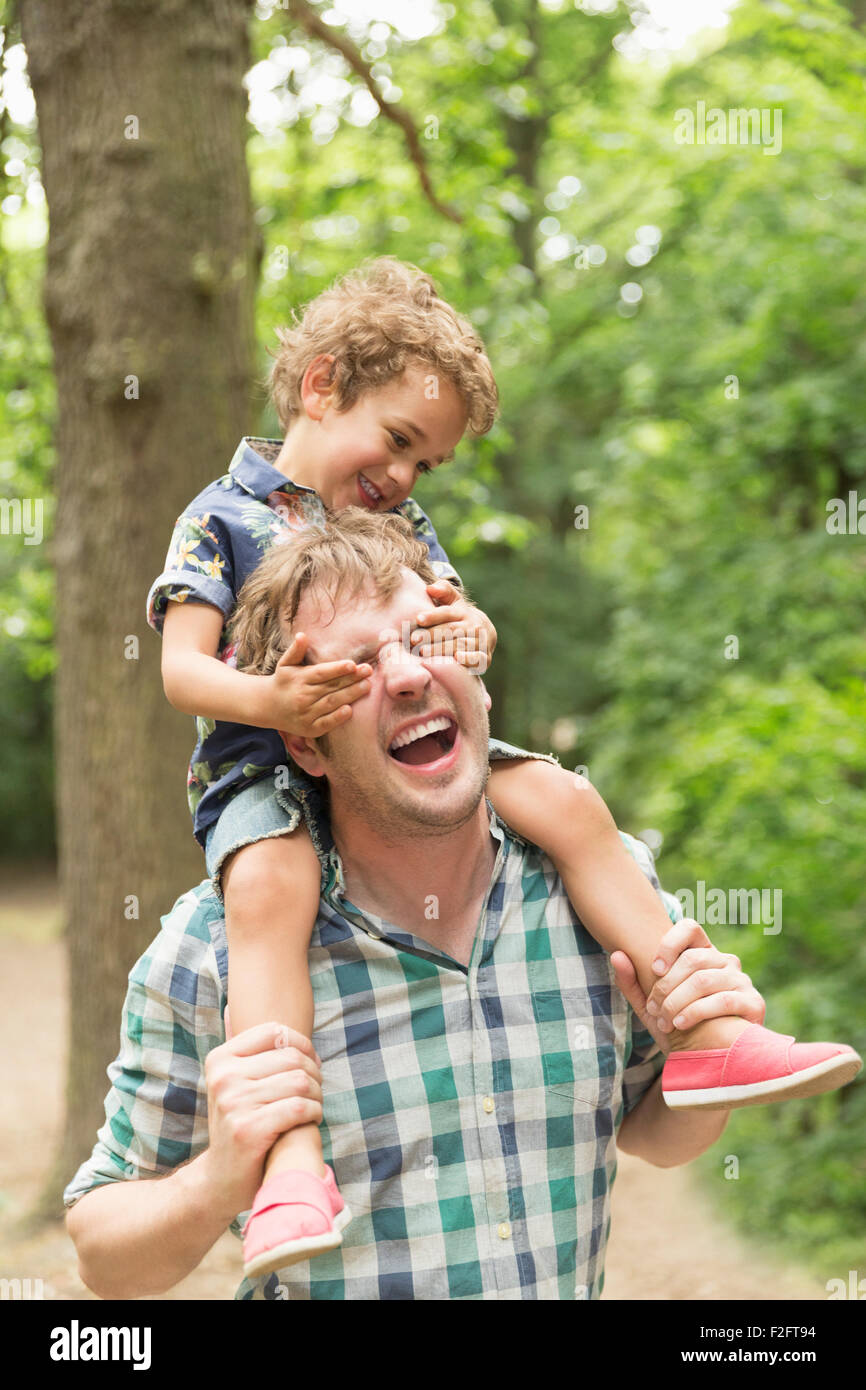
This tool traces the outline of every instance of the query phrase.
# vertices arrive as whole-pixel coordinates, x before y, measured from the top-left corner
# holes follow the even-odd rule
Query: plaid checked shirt
[[[660,1074],[664,1058],[616,988],[608,959],[578,920],[549,858],[508,830],[487,804],[497,855],[468,970],[422,940],[353,907],[345,896],[341,864],[334,848],[309,955],[315,1002],[314,1044],[323,1062],[323,1149],[353,1215],[341,1248],[253,1283],[244,1279],[236,1296],[241,1299],[318,1300],[592,1299],[601,1294],[618,1125]],[[221,906],[208,880],[180,898],[162,922],[163,930],[130,972],[118,1058],[110,1065],[106,1117],[94,1149],[63,1194],[67,1207],[98,1184],[164,1175],[203,1151],[209,1143],[204,1059],[226,1037],[227,947]],[[644,843],[621,837],[660,894],[651,855]],[[682,916],[677,899],[661,894],[672,921]],[[231,1226],[238,1234],[247,1212]]]

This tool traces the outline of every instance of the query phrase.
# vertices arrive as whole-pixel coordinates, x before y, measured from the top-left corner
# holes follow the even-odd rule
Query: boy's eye
[[[390,433],[392,438],[399,448],[403,448],[408,447],[410,441],[404,436],[397,431],[391,430]]]
[[[419,461],[417,468],[425,473],[428,473],[432,471],[431,465],[425,461]]]

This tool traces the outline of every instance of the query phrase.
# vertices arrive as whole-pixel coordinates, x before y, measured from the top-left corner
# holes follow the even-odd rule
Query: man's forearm
[[[671,1167],[686,1163],[700,1155],[720,1137],[727,1123],[729,1111],[687,1112],[670,1110],[663,1100],[660,1076],[632,1112],[623,1121],[617,1137],[618,1148],[660,1167]]]
[[[129,1299],[166,1292],[192,1271],[235,1218],[238,1210],[228,1210],[231,1201],[221,1201],[208,1177],[208,1152],[163,1178],[119,1181],[101,1186],[85,1194],[68,1213],[67,1227],[77,1249],[81,1279],[94,1292],[105,1299]]]

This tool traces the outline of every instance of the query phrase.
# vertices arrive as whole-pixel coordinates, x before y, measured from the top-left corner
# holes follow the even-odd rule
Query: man
[[[305,631],[312,661],[362,655],[375,668],[369,694],[354,704],[352,719],[322,740],[285,738],[291,758],[326,789],[327,815],[314,809],[324,886],[309,956],[315,999],[314,1045],[270,1023],[224,1041],[227,964],[221,905],[208,881],[181,898],[163,922],[163,931],[131,973],[118,1058],[98,1143],[64,1194],[84,1281],[101,1296],[127,1298],[163,1292],[190,1272],[229,1224],[236,1229],[260,1182],[263,1158],[277,1137],[299,1123],[322,1122],[323,1150],[353,1216],[342,1247],[240,1288],[239,1297],[281,1299],[543,1299],[597,1297],[601,1289],[616,1146],[663,1167],[690,1161],[720,1137],[727,1113],[674,1113],[660,1095],[665,1033],[654,1030],[628,958],[609,961],[577,919],[549,860],[499,822],[483,795],[488,773],[488,724],[482,684],[458,661],[409,649],[399,638],[428,600],[426,552],[397,516],[344,513],[325,529],[267,558],[271,626]],[[659,996],[671,1016],[699,999],[760,1023],[764,1004],[734,959],[713,950],[698,924],[679,922],[665,944],[670,967]],[[429,723],[442,751],[435,770],[399,756],[402,733]],[[629,846],[657,888],[650,854],[631,840]]]

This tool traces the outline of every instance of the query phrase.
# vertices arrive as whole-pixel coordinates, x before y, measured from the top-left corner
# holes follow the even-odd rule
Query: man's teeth
[[[361,486],[364,491],[373,501],[377,502],[381,500],[381,494],[375,488],[363,475],[359,475],[359,479]]]
[[[417,725],[397,736],[390,745],[390,751],[400,748],[433,733],[446,730],[450,727],[451,720],[445,717],[437,717],[424,724]]]

